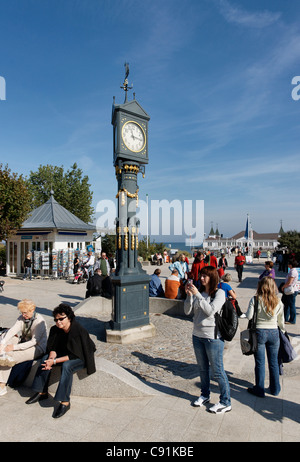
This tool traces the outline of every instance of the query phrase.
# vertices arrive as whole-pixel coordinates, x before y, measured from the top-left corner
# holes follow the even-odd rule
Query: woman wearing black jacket
[[[47,353],[42,359],[41,364],[38,369],[32,387],[37,393],[26,401],[27,405],[48,398],[48,385],[52,367],[58,364],[62,366],[60,381],[54,398],[61,403],[53,415],[54,419],[63,416],[70,408],[70,397],[73,378],[73,374],[80,369],[86,368],[88,376],[96,371],[94,357],[94,353],[96,349],[94,343],[90,338],[88,332],[75,320],[75,316],[71,307],[66,304],[61,304],[53,310],[53,314],[56,325],[51,328],[47,344]]]

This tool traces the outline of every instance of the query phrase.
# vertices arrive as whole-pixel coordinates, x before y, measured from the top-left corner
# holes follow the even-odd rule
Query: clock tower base
[[[106,330],[106,343],[125,344],[129,344],[137,342],[135,341],[143,340],[149,338],[155,337],[156,331],[154,324],[149,323],[148,325],[144,326],[127,329],[123,331],[117,330],[109,330],[111,329]]]

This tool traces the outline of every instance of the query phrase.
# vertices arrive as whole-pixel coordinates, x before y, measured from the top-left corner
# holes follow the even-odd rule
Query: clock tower
[[[125,67],[126,71],[124,83],[121,87],[125,92],[125,100],[123,104],[116,105],[114,100],[112,110],[113,140],[113,161],[117,183],[118,215],[116,219],[116,270],[112,278],[114,288],[112,329],[107,331],[107,341],[119,343],[128,343],[129,339],[143,338],[153,336],[155,331],[154,326],[149,323],[149,282],[150,278],[138,261],[139,223],[136,214],[139,197],[139,188],[137,183],[138,173],[145,174],[145,166],[148,162],[148,124],[150,117],[136,100],[128,101],[127,92],[133,87],[128,87],[129,66],[126,62]]]

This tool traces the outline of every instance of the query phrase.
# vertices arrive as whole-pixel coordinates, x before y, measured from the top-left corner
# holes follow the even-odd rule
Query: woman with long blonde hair
[[[279,381],[279,365],[278,361],[279,339],[278,327],[285,333],[283,304],[278,297],[278,290],[274,280],[269,277],[265,277],[258,282],[256,296],[258,300],[256,329],[257,335],[258,349],[254,356],[255,358],[255,386],[246,390],[250,393],[263,398],[265,394],[264,384],[265,380],[265,349],[267,352],[268,363],[269,371],[269,392],[275,396],[279,394],[281,389]],[[246,315],[249,320],[253,317],[254,313],[255,297],[252,297]]]

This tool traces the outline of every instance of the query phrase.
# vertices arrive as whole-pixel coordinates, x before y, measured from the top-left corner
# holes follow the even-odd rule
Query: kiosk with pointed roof
[[[54,192],[51,191],[49,200],[45,203],[31,212],[29,216],[23,223],[20,229],[15,232],[7,241],[7,275],[19,274],[23,273],[23,263],[27,253],[33,251],[40,251],[51,252],[54,250],[79,249],[84,251],[87,245],[93,241],[93,234],[96,230],[95,226],[85,223],[57,202],[54,198]]]

